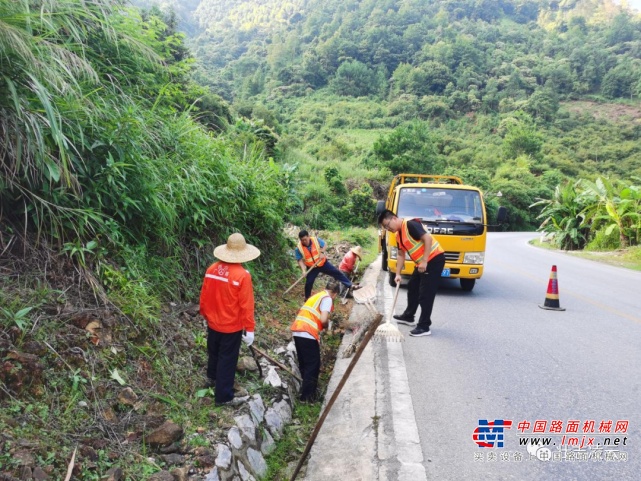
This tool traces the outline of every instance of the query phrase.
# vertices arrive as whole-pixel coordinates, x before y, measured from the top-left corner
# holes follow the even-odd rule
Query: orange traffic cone
[[[544,305],[539,305],[540,308],[545,309],[551,310],[564,311],[565,309],[560,307],[559,298],[559,294],[557,276],[557,266],[553,264],[550,276],[546,295]]]

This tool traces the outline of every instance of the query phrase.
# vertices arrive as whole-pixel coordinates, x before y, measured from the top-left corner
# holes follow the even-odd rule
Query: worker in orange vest
[[[331,280],[326,284],[326,289],[310,297],[300,309],[291,327],[292,334],[296,348],[299,365],[302,377],[300,396],[301,402],[315,402],[317,395],[317,387],[321,364],[320,347],[320,335],[323,329],[330,325],[329,317],[333,309],[333,301],[338,295],[340,291],[340,285],[335,280]]]
[[[395,233],[398,249],[395,280],[397,284],[401,282],[401,273],[405,261],[406,253],[415,264],[415,268],[408,283],[407,306],[403,314],[393,316],[400,323],[416,327],[410,331],[410,336],[430,336],[431,315],[435,298],[443,269],[445,264],[445,256],[444,251],[437,240],[432,237],[430,233],[425,230],[419,219],[400,219],[392,211],[386,210],[379,215],[378,222],[385,230]],[[414,316],[420,304],[421,312],[417,325],[414,322]]]
[[[260,254],[259,249],[247,243],[239,232],[229,236],[227,243],[214,248],[214,256],[219,259],[207,269],[202,286],[200,298],[200,313],[206,319],[208,326],[207,348],[208,352],[207,374],[209,387],[215,387],[215,405],[234,403],[234,381],[240,348],[241,340],[249,346],[253,343],[255,323],[254,314],[254,296],[251,275],[241,264],[257,258]]]
[[[299,242],[295,250],[295,257],[304,275],[307,269],[314,267],[307,275],[304,289],[306,301],[310,297],[316,277],[321,273],[328,275],[342,284],[347,288],[356,289],[360,288],[359,284],[354,284],[339,270],[329,262],[325,253],[327,245],[322,239],[316,237],[310,236],[306,230],[299,231]]]

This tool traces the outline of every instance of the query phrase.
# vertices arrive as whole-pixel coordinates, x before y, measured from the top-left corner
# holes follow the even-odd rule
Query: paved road
[[[533,248],[527,242],[534,234],[492,233],[488,239],[485,275],[471,293],[461,292],[457,281],[444,281],[437,295],[433,316],[433,336],[417,338],[406,336],[404,343],[370,343],[329,415],[312,451],[306,479],[310,481],[348,480],[352,481],[495,480],[641,480],[641,288],[641,273],[607,266],[556,252]],[[479,448],[472,437],[481,419],[513,421],[511,428],[504,431],[504,448]],[[378,283],[378,310],[390,314],[393,290],[387,283],[387,274],[373,264],[365,274],[367,284]],[[561,451],[562,436],[584,439],[584,424],[595,421],[595,433],[586,433],[585,442],[604,443],[607,436],[612,444],[599,450]],[[542,310],[552,265],[557,265],[562,312]],[[524,438],[550,438],[549,452],[519,445]],[[614,432],[617,421],[629,421],[626,432],[599,433],[600,423],[611,421]],[[329,397],[350,359],[338,360],[328,394]],[[403,288],[395,312],[402,312],[406,303],[406,292]],[[364,306],[355,306],[352,316],[356,321],[364,316]],[[533,433],[536,421],[547,421],[543,434]],[[579,422],[577,433],[568,433],[569,420]],[[562,422],[560,432],[549,432],[553,421]],[[598,456],[615,458],[607,462],[593,460]],[[518,430],[523,422],[530,423],[527,429]],[[547,453],[553,460],[538,460]],[[410,327],[398,326],[407,335]],[[594,456],[586,461],[581,459],[585,454]]]
[[[444,281],[437,296],[433,313],[433,336],[420,338],[406,337],[403,351],[427,479],[442,480],[482,479],[639,480],[641,475],[641,297],[641,273],[608,266],[560,253],[534,248],[527,243],[533,234],[495,233],[489,235],[485,275],[471,293],[462,292],[455,281]],[[563,434],[596,443],[604,443],[606,437],[627,444],[582,452],[595,456],[628,456],[627,461],[609,461],[581,460],[557,459],[561,455],[573,456],[560,450]],[[504,448],[478,448],[473,439],[473,432],[479,425],[479,419],[513,421],[512,427],[504,433]],[[519,445],[519,438],[533,435],[535,421],[548,421],[544,432],[551,440],[550,451],[538,451],[540,457],[552,456],[552,461],[541,461],[529,455],[526,447]],[[566,307],[566,312],[546,311],[538,307],[544,300],[552,264],[557,265],[561,307]],[[601,421],[613,421],[612,433],[598,432]],[[627,432],[614,433],[617,421],[629,421]],[[578,433],[567,433],[568,421],[579,421]],[[595,433],[583,433],[585,421],[595,421]],[[561,432],[549,433],[552,421],[562,421]],[[406,302],[404,289],[395,312],[402,312]],[[521,431],[516,427],[523,421],[530,423],[530,428]],[[411,328],[399,326],[405,334]],[[392,288],[385,286],[388,296]]]

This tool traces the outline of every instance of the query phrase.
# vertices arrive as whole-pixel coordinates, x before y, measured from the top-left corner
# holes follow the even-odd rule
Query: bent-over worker
[[[295,258],[303,273],[303,274],[319,260],[318,264],[309,273],[306,278],[304,291],[306,300],[310,297],[316,277],[321,273],[323,273],[335,279],[347,288],[351,288],[358,289],[360,286],[354,284],[341,272],[329,262],[325,253],[327,245],[322,239],[316,237],[310,236],[306,230],[299,231],[299,243],[295,250]]]
[[[339,265],[339,270],[347,276],[353,274],[355,269],[356,257],[360,262],[362,259],[362,250],[361,246],[355,246],[350,249],[345,255]]]
[[[290,327],[296,348],[298,360],[302,378],[302,384],[299,398],[303,402],[314,402],[317,397],[317,387],[321,364],[320,347],[320,335],[323,329],[328,327],[330,314],[333,310],[333,301],[338,295],[340,291],[340,285],[334,280],[329,280],[326,289],[310,297],[300,309],[295,320]]]
[[[431,315],[436,294],[445,262],[444,251],[437,240],[432,237],[424,228],[419,219],[400,219],[392,211],[386,210],[379,215],[378,222],[383,228],[395,234],[398,247],[395,282],[400,284],[406,253],[415,264],[415,267],[408,283],[407,306],[404,313],[392,316],[400,323],[416,327],[410,331],[410,336],[431,336]],[[420,304],[421,312],[418,324],[414,324],[414,316]]]

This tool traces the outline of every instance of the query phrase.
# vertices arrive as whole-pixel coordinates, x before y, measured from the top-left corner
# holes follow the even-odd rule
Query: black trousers
[[[429,330],[431,323],[431,315],[435,298],[445,263],[445,254],[439,254],[428,262],[426,273],[420,273],[417,268],[413,271],[408,284],[407,298],[408,300],[407,307],[403,315],[410,317],[414,316],[420,304],[421,309],[421,313],[417,323],[417,327],[425,330]]]
[[[234,333],[222,333],[208,328],[207,347],[208,355],[207,377],[216,381],[215,390],[215,403],[224,403],[232,400],[234,396],[234,389],[233,389],[240,348],[242,337],[242,330]]]
[[[305,338],[294,336],[293,338],[295,343],[299,365],[302,377],[302,383],[300,395],[300,401],[311,402],[316,401],[317,395],[317,386],[321,362],[319,342],[314,339]]]
[[[320,267],[316,267],[306,276],[305,291],[305,300],[307,300],[311,295],[314,283],[316,278],[319,274],[323,273],[332,277],[348,288],[352,286],[352,283],[347,276],[328,261]]]

